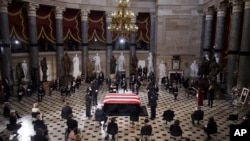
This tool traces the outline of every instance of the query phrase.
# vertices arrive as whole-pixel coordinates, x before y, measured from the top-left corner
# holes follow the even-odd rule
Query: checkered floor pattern
[[[150,123],[153,127],[153,135],[151,140],[156,141],[166,141],[171,140],[169,132],[168,134],[169,127],[173,122],[166,125],[162,118],[163,111],[170,107],[175,111],[175,119],[181,120],[180,124],[184,133],[183,136],[188,138],[192,141],[202,141],[206,140],[206,135],[202,128],[207,122],[207,121],[210,116],[214,116],[215,119],[218,125],[218,134],[210,140],[229,141],[229,124],[227,120],[228,115],[233,113],[239,110],[231,106],[230,102],[225,100],[215,100],[213,109],[207,106],[201,107],[205,114],[204,120],[198,125],[194,126],[191,123],[190,115],[195,107],[195,97],[187,97],[184,93],[184,88],[179,88],[179,94],[175,102],[173,96],[166,91],[163,86],[159,86],[160,89],[157,110],[157,115],[156,119],[150,121]],[[84,96],[88,83],[79,87],[81,88],[65,100],[70,103],[72,107],[75,118],[78,122],[81,132],[82,140],[87,141],[103,141],[106,134],[105,128],[101,128],[94,118],[88,119],[85,115],[85,105]],[[20,135],[16,137],[10,136],[6,128],[6,124],[8,123],[8,119],[4,118],[1,111],[0,116],[0,136],[6,141],[10,140],[17,141],[30,141],[30,137],[35,134],[32,123],[31,110],[33,103],[38,101],[37,100],[36,94],[31,97],[24,96],[21,102],[17,102],[17,97],[13,96],[10,99],[10,105],[17,110],[22,117],[19,121],[22,121],[22,127],[18,132]],[[60,93],[55,91],[54,90],[52,96],[45,96],[42,102],[39,102],[40,109],[44,115],[44,119],[49,129],[49,137],[51,141],[65,141],[64,135],[66,126],[60,115],[61,109],[65,103],[60,98]],[[128,116],[122,116],[117,118],[117,122],[119,127],[119,132],[117,138],[118,141],[132,141],[134,138],[139,136],[140,129],[143,124],[144,117],[140,117],[139,123],[136,123],[135,127],[131,127]],[[147,97],[146,86],[142,86],[140,89],[139,95],[141,99],[141,105],[147,105]],[[98,101],[100,104],[108,92],[105,84],[100,87],[98,97]],[[92,107],[92,113],[93,115],[96,107]],[[147,110],[150,116],[150,107],[147,107]],[[204,105],[206,105],[208,101],[204,100]],[[3,109],[3,105],[1,105],[1,109]]]

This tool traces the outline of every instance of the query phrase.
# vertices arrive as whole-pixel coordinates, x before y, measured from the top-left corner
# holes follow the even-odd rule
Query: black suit
[[[72,130],[74,130],[74,133],[77,134],[78,130],[78,122],[75,120],[71,118],[70,117],[67,121],[67,129],[68,133]]]
[[[146,135],[150,136],[152,133],[152,126],[150,125],[145,125],[141,127],[141,131],[140,132],[142,136],[145,135]]]
[[[92,99],[89,93],[87,93],[85,97],[86,111],[86,115],[87,117],[91,117],[91,103]]]
[[[64,119],[68,119],[70,114],[72,114],[72,108],[69,106],[65,106],[64,108],[63,106],[61,113],[61,117]]]
[[[198,125],[200,120],[203,120],[204,115],[204,111],[200,110],[196,110],[192,113],[194,114],[191,114],[192,124],[194,124],[194,120],[197,120],[198,122],[197,121]]]
[[[118,133],[118,127],[117,123],[113,122],[109,122],[108,124],[107,131],[108,134],[112,135],[113,140],[114,139],[116,134]],[[108,139],[108,135],[104,138],[107,139]]]
[[[170,110],[166,110],[165,112],[164,110],[163,116],[163,120],[165,120],[167,124],[167,120],[168,121],[172,121],[175,115],[174,116],[174,111]]]
[[[126,92],[124,91],[128,91],[127,88],[127,84],[126,80],[122,80],[121,85],[122,88],[124,93]]]

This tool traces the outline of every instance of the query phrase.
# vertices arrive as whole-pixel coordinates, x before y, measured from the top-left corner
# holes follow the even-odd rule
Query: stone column
[[[130,72],[129,70],[129,76],[130,76],[132,72],[131,73],[132,69],[132,65],[131,67],[132,59],[133,55],[137,54],[136,53],[136,38],[135,40],[136,37],[134,33],[133,33],[129,35],[130,43],[130,52],[129,56],[130,54],[129,59],[129,68]],[[131,21],[132,24],[135,24],[136,22],[136,18],[132,18]],[[135,15],[137,15],[136,13]]]
[[[249,73],[250,71],[250,36],[250,0],[245,0],[245,1],[244,20],[242,32],[241,48],[240,52],[239,63],[239,72],[238,83],[245,87],[249,87],[250,81]]]
[[[155,35],[156,33],[155,32],[156,26],[155,28],[156,24],[156,18],[155,13],[151,13],[150,18],[150,47],[149,51],[152,53],[153,59],[153,64],[154,72],[156,72],[155,68],[157,68],[155,64],[156,64],[155,53],[155,49],[156,45],[155,40],[156,35]]]
[[[225,19],[226,7],[225,3],[220,3],[217,7],[217,14],[216,27],[215,40],[215,44],[214,49],[215,53],[219,58],[219,60],[223,59],[222,58],[222,53],[224,37],[225,26],[224,28],[225,23]],[[221,65],[220,61],[218,63]]]
[[[11,67],[11,50],[10,46],[9,31],[8,13],[8,8],[7,10],[8,3],[11,3],[11,0],[0,0],[0,22],[1,20],[0,27],[0,38],[1,36],[3,50],[1,50],[1,71],[2,79],[7,77],[8,79],[12,78],[10,77]]]
[[[206,12],[205,27],[204,43],[203,47],[204,49],[203,48],[204,52],[204,55],[207,54],[211,53],[210,52],[210,50],[212,46],[212,36],[213,24],[213,20],[214,10],[211,6],[210,8],[208,8]]]
[[[203,10],[202,9],[203,16],[202,14],[202,22],[201,31],[201,35],[200,50],[200,55],[203,56],[204,52],[203,50],[204,46],[203,48],[204,44],[204,42],[205,30],[206,16],[205,12]]]
[[[34,3],[30,3],[29,2],[27,11],[28,13],[28,18],[29,38],[30,56],[30,63],[29,61],[32,70],[31,71],[33,76],[31,78],[34,83],[36,87],[36,89],[39,84],[40,79],[39,70],[39,59],[37,39],[37,31],[36,14],[36,10],[39,6],[39,5]]]
[[[234,0],[233,3],[233,8],[232,12],[231,23],[229,39],[229,44],[228,55],[227,64],[226,71],[227,69],[226,76],[226,89],[228,94],[230,94],[231,88],[237,84],[236,80],[238,75],[238,67],[237,69],[238,62],[238,58],[237,58],[239,50],[241,39],[242,24],[243,18],[243,4],[242,0]]]
[[[61,63],[62,58],[64,55],[63,37],[63,25],[62,21],[63,17],[63,13],[65,10],[65,8],[60,7],[56,7],[55,11],[56,13],[55,12],[56,26],[56,49],[57,47],[56,54],[56,69],[57,69],[56,71],[57,75],[56,73],[57,78],[63,76],[62,61]]]
[[[107,27],[111,24],[112,19],[111,16],[111,12],[107,12],[106,17],[106,26],[107,24],[106,29],[106,76],[110,76],[110,67],[111,63],[110,65],[111,62],[110,62],[112,55],[112,35],[110,31],[109,31]]]
[[[87,71],[87,65],[86,67],[88,56],[88,16],[89,10],[86,10],[82,9],[81,12],[81,29],[82,45],[82,72],[85,76],[86,79]]]

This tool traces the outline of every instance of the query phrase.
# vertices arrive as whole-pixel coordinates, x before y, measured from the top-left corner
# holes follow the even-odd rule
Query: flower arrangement
[[[233,97],[239,97],[240,96],[241,88],[238,86],[234,86],[231,91],[232,98]]]

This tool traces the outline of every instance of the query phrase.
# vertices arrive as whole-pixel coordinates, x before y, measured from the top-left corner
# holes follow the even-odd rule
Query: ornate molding
[[[13,1],[11,0],[0,0],[0,12],[3,13],[8,13],[8,8],[7,10],[8,4],[9,4]]]
[[[39,7],[39,4],[33,3],[29,3],[28,6],[27,10],[28,12],[28,16],[31,16],[36,17],[36,11]]]
[[[63,19],[63,13],[65,10],[65,8],[63,7],[56,7],[55,10],[55,19]]]
[[[88,19],[88,15],[90,12],[90,10],[88,9],[81,9],[81,21],[87,21]]]

